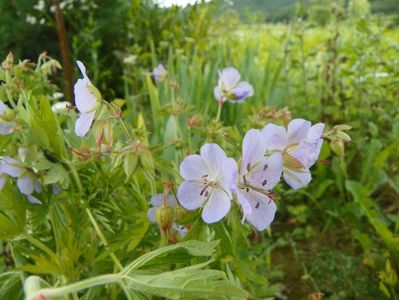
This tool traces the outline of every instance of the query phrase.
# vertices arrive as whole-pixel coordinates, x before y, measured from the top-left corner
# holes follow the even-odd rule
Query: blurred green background
[[[254,87],[256,95],[241,105],[225,105],[222,117],[229,130],[213,128],[211,132],[197,132],[198,146],[206,139],[214,141],[229,149],[229,139],[251,127],[262,128],[266,122],[284,122],[287,114],[329,124],[345,123],[353,127],[350,133],[354,141],[345,147],[345,158],[334,157],[329,165],[318,164],[314,172],[314,181],[305,190],[282,192],[276,221],[272,226],[272,235],[262,234],[263,243],[256,243],[248,253],[241,249],[253,262],[252,267],[237,264],[235,269],[244,285],[258,299],[302,299],[313,291],[322,291],[328,299],[398,299],[399,235],[399,0],[296,1],[292,0],[217,0],[185,7],[161,7],[152,1],[138,0],[61,0],[71,64],[78,59],[85,63],[90,77],[106,99],[122,98],[128,100],[126,113],[132,122],[143,111],[147,128],[151,132],[152,144],[163,143],[172,125],[166,115],[178,113],[183,130],[187,119],[197,115],[204,116],[204,125],[216,114],[217,106],[212,93],[217,81],[217,70],[227,66],[235,66]],[[3,58],[11,50],[17,59],[36,59],[41,52],[62,61],[54,13],[55,7],[53,1],[6,0],[0,2],[0,52]],[[178,96],[181,107],[170,107],[170,90],[163,85],[156,91],[149,72],[159,63],[163,63],[180,86]],[[52,81],[65,90],[67,86],[65,77],[59,72],[53,74]],[[321,159],[329,157],[330,149],[324,146]],[[72,64],[75,80],[78,75],[76,66]]]

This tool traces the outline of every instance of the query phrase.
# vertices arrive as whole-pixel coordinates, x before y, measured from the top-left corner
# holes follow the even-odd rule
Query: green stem
[[[133,139],[128,130],[124,122],[121,118],[119,118],[119,122],[120,122],[124,132],[127,138],[131,141],[133,140]]]
[[[93,226],[95,229],[97,234],[101,240],[105,247],[105,248],[109,248],[109,244],[99,226],[93,215],[89,209],[87,208],[85,209]],[[110,255],[110,256],[118,270],[122,270],[123,268],[122,264],[120,262],[113,252],[111,250]]]
[[[60,297],[83,290],[89,288],[96,286],[115,283],[120,283],[121,279],[121,274],[109,274],[107,275],[102,275],[71,284],[62,287],[54,288],[47,288],[38,290],[36,293],[27,298],[27,300],[36,300],[39,296],[43,296],[47,299],[51,298]]]
[[[69,162],[68,165],[70,169],[75,182],[78,188],[79,193],[81,194],[83,192],[83,188],[81,183],[80,178],[72,162]]]
[[[216,119],[217,123],[219,121],[221,114],[223,102],[222,101],[218,101],[218,109]]]
[[[41,242],[32,236],[28,234],[24,234],[24,238],[27,240],[35,246],[47,254],[54,262],[58,262],[58,260],[57,256],[51,249]]]
[[[5,75],[7,86],[5,89],[8,101],[9,101],[13,109],[15,109],[17,105],[16,104],[13,98],[11,93],[10,93],[9,89],[11,85],[11,78],[8,70],[7,72],[6,70]]]

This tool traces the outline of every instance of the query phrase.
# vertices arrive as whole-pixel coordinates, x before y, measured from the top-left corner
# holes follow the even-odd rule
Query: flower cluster
[[[302,119],[295,119],[290,122],[287,129],[273,124],[268,124],[263,130],[251,129],[245,135],[242,146],[242,157],[240,167],[233,158],[229,158],[217,144],[204,144],[200,151],[200,155],[194,154],[185,158],[180,166],[180,174],[184,180],[178,190],[178,198],[182,206],[188,210],[194,210],[202,206],[202,218],[205,223],[216,223],[226,216],[231,207],[233,198],[237,199],[243,213],[243,221],[247,220],[258,230],[265,230],[273,221],[276,210],[271,191],[282,178],[293,188],[297,189],[307,185],[311,180],[311,175],[309,169],[316,161],[319,155],[323,141],[321,136],[325,125],[320,123],[312,126],[310,122]]]

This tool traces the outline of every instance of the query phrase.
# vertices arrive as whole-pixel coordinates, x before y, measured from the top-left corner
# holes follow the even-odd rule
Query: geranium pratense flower
[[[254,91],[252,85],[245,81],[240,81],[241,76],[239,72],[234,68],[230,67],[219,71],[219,78],[218,85],[214,89],[214,95],[216,100],[224,102],[228,100],[230,101],[237,102],[244,101],[245,99],[254,95]]]
[[[184,180],[178,190],[178,198],[182,206],[189,210],[195,210],[203,205],[202,215],[202,219],[207,223],[219,222],[228,212],[231,206],[232,190],[235,190],[235,183],[237,176],[237,165],[234,159],[228,158],[223,150],[216,144],[206,144],[201,147],[200,155],[190,155],[184,159],[180,166],[180,173]]]
[[[76,106],[80,113],[78,118],[75,124],[75,132],[77,136],[85,136],[89,130],[94,120],[95,115],[98,108],[101,100],[101,96],[98,90],[94,86],[86,74],[86,69],[82,62],[78,61],[77,60],[77,64],[83,76],[83,78],[77,80],[74,86],[75,102]]]
[[[3,161],[0,164],[0,176],[6,174],[12,177],[17,178],[17,186],[20,192],[28,197],[29,201],[34,204],[41,203],[38,199],[32,195],[34,191],[38,192],[42,192],[42,187],[39,181],[33,172],[24,167],[21,163],[14,159],[10,157],[3,157]]]
[[[166,70],[162,64],[159,64],[155,69],[154,67],[153,73],[152,73],[154,77],[155,81],[160,82],[164,81],[167,78],[168,74]]]
[[[243,153],[237,192],[237,198],[243,210],[243,221],[246,219],[259,231],[266,229],[270,225],[274,218],[276,210],[276,206],[271,197],[269,192],[280,180],[282,169],[282,162],[281,155],[274,154],[265,158],[266,143],[260,131],[255,129],[250,129],[246,134],[243,141],[242,149]]]
[[[271,154],[276,153],[282,157],[283,163],[283,176],[286,182],[294,189],[298,189],[308,184],[311,180],[311,174],[309,170],[317,160],[322,146],[323,140],[321,137],[324,129],[324,124],[320,123],[311,126],[311,122],[303,119],[294,119],[289,124],[287,129],[281,126],[270,124],[266,125],[262,132],[266,141],[267,153]]]

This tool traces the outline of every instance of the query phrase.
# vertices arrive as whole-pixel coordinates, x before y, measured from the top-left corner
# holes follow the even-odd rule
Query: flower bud
[[[336,136],[344,142],[346,143],[351,141],[352,140],[350,136],[346,133],[342,131],[338,131],[337,135]]]
[[[9,53],[6,58],[3,62],[2,65],[3,69],[8,70],[10,70],[12,67],[14,59],[12,52],[9,52]]]
[[[188,211],[182,207],[183,206],[178,205],[175,210],[175,218],[177,223],[180,224],[184,218],[188,215]]]
[[[112,146],[113,142],[113,134],[112,125],[111,121],[107,119],[102,119],[104,120],[98,120],[94,123],[93,128],[93,133],[95,137],[98,146],[100,146],[103,142],[104,139],[107,143],[107,145]]]
[[[155,212],[156,221],[160,228],[164,233],[168,234],[168,233],[172,227],[174,219],[174,211],[172,207],[170,206],[163,206],[165,205],[158,207]]]
[[[188,128],[191,128],[200,127],[202,122],[202,119],[200,115],[195,115],[191,117],[187,120],[187,124]]]
[[[344,156],[345,149],[344,142],[340,139],[335,139],[330,142],[330,147],[333,151],[335,153],[339,156]]]

